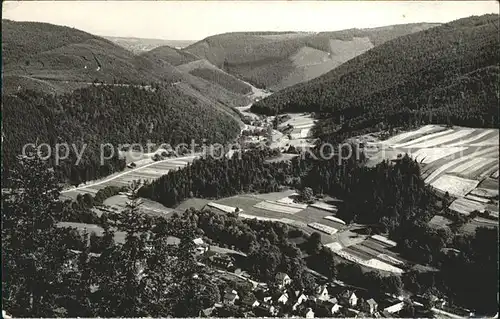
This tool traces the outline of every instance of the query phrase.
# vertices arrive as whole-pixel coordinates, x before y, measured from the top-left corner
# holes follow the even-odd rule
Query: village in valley
[[[8,3],[2,29],[2,318],[43,317],[164,317],[409,318],[498,318],[499,134],[499,19],[497,3],[468,1],[419,4],[419,10],[401,9],[398,4],[376,3],[398,11],[391,26],[368,9],[335,2],[317,2],[225,3],[227,14],[207,2],[125,2],[119,6],[131,10],[121,17],[115,3],[76,1],[70,6],[49,2]],[[62,15],[76,23],[68,25],[53,17]],[[267,5],[280,7],[267,15]]]

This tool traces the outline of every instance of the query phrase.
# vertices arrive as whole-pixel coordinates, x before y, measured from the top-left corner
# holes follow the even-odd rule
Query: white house
[[[304,294],[299,291],[297,291],[296,290],[295,295],[297,298],[297,299],[293,306],[292,305],[292,310],[297,310],[297,307],[309,298]]]
[[[355,293],[351,291],[347,290],[341,296],[341,300],[346,304],[352,307],[354,307],[357,305],[358,299]]]
[[[325,285],[321,285],[316,288],[316,293],[315,295],[316,299],[323,301],[330,299],[329,293]]]
[[[314,313],[311,308],[307,308],[307,309],[304,316],[306,318],[314,318]]]
[[[376,301],[373,299],[371,298],[363,302],[362,306],[363,310],[367,311],[368,313],[372,315],[373,314],[378,310],[378,305]]]
[[[286,293],[282,293],[284,294],[281,294],[277,300],[278,303],[286,304],[287,303],[289,299],[289,295]]]
[[[285,273],[280,272],[278,273],[277,273],[275,278],[278,285],[279,289],[281,289],[289,285],[291,282],[292,281],[290,277]]]

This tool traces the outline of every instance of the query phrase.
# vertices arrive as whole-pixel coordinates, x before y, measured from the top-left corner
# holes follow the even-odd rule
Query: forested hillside
[[[242,32],[228,33],[212,36],[191,45],[184,50],[206,59],[216,66],[257,86],[272,89],[278,89],[308,80],[325,73],[361,53],[388,40],[435,26],[437,24],[414,24],[400,25],[370,29],[353,29],[331,32],[312,33],[302,32]]]
[[[499,15],[486,15],[479,17],[473,17],[462,19],[417,33],[401,37],[385,43],[355,58],[336,69],[314,80],[288,88],[254,104],[252,111],[268,114],[283,112],[318,112],[328,119],[321,122],[315,133],[320,136],[329,135],[336,130],[342,116],[344,120],[342,130],[345,132],[372,127],[376,124],[402,125],[412,121],[461,124],[470,126],[493,127],[498,126],[498,90],[499,76],[498,57],[500,53],[499,38]]]
[[[172,66],[164,61],[155,61],[136,55],[104,38],[92,35],[76,29],[37,22],[15,22],[7,20],[2,20],[2,45],[3,66],[2,73],[8,89],[7,93],[16,92],[19,86],[23,89],[41,90],[52,93],[69,92],[74,89],[75,85],[84,86],[96,80],[111,84],[118,83],[149,84],[153,82],[158,83],[167,83],[179,81],[181,73]]]
[[[125,37],[121,37],[105,36],[105,38],[115,43],[136,54],[138,54],[155,49],[155,48],[163,46],[168,46],[174,48],[182,48],[187,46],[197,41],[192,40],[175,40],[155,39],[143,38]]]
[[[186,51],[181,50],[164,45],[159,47],[158,47],[146,52],[142,53],[141,55],[148,58],[153,59],[163,60],[175,66],[187,63],[198,60],[199,58],[192,54]]]
[[[3,166],[7,175],[16,161],[15,157],[19,154],[26,143],[47,143],[52,146],[58,143],[75,144],[80,152],[85,142],[87,144],[81,164],[75,167],[75,151],[71,151],[71,160],[64,161],[57,169],[58,176],[61,180],[70,181],[75,184],[107,175],[124,167],[124,162],[117,157],[100,167],[100,144],[110,143],[116,146],[126,143],[169,143],[173,145],[180,143],[190,144],[191,140],[224,143],[235,137],[240,130],[239,123],[225,111],[187,95],[174,86],[156,87],[154,91],[132,87],[92,86],[69,94],[57,96],[45,95],[35,92],[21,92],[14,96],[2,96],[2,113],[4,140],[3,145]]]

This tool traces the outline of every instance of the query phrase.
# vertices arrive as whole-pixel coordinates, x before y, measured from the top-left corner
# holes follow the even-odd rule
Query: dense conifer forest
[[[205,138],[208,143],[225,143],[236,137],[240,129],[239,124],[235,119],[224,112],[184,94],[176,88],[171,86],[163,87],[156,86],[153,90],[131,87],[93,86],[64,95],[58,96],[44,95],[37,92],[21,92],[15,96],[2,96],[2,115],[4,136],[3,147],[3,167],[6,177],[16,164],[16,155],[21,154],[23,146],[28,143],[47,143],[53,147],[58,143],[67,143],[70,147],[70,158],[56,165],[53,148],[51,160],[59,180],[77,184],[98,178],[123,169],[126,163],[118,157],[117,145],[138,143],[144,145],[149,142],[158,144],[167,143],[174,146],[183,143],[190,145],[193,139],[200,145]],[[109,143],[115,147],[113,158],[100,165],[101,145]],[[74,146],[79,153],[85,146],[80,165],[75,165],[77,157]],[[111,152],[110,147],[104,147],[105,152]],[[41,149],[46,152],[46,148]]]

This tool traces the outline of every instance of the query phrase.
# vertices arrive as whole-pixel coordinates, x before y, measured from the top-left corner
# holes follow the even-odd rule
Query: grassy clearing
[[[469,215],[472,211],[477,210],[481,212],[485,211],[485,205],[465,198],[459,198],[452,202],[452,203],[449,207],[449,209],[464,215]]]

